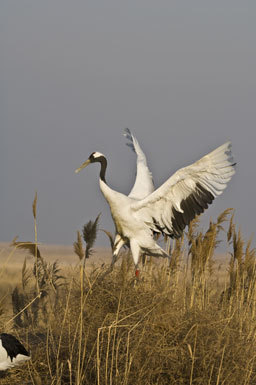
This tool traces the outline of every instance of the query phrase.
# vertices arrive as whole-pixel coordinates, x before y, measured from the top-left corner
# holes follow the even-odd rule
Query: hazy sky
[[[234,155],[238,165],[236,174],[222,196],[203,214],[206,221],[217,216],[226,207],[236,208],[236,221],[247,239],[255,230],[256,156],[255,152],[256,130],[256,4],[254,0],[177,1],[133,0],[96,0],[82,1],[58,0],[52,1],[2,0],[0,6],[0,49],[1,55],[0,78],[0,112],[1,120],[0,177],[1,185],[0,208],[1,218],[0,241],[9,241],[18,234],[20,240],[34,240],[32,206],[35,190],[38,191],[38,234],[40,242],[71,244],[82,225],[102,212],[101,227],[113,231],[113,224],[107,204],[101,195],[98,184],[99,165],[93,165],[77,175],[73,171],[94,151],[104,152],[108,159],[107,180],[112,187],[127,194],[133,183],[135,172],[135,156],[125,144],[123,129],[128,126],[134,132],[146,154],[157,186],[167,179],[175,170],[194,161],[227,140],[232,140]],[[97,245],[106,242],[102,234]]]

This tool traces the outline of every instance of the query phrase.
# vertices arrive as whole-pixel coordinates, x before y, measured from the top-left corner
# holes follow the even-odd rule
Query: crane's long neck
[[[100,176],[99,182],[100,188],[105,198],[108,202],[110,206],[111,212],[112,212],[113,203],[114,205],[115,203],[117,194],[119,194],[114,190],[112,189],[107,185],[105,177],[107,165],[107,161],[105,157],[106,156],[101,155],[101,156],[97,158],[97,162],[101,163]]]
[[[107,161],[105,157],[103,156],[101,156],[98,160],[101,165],[100,174],[100,179],[104,182],[106,183],[105,177],[107,165]]]

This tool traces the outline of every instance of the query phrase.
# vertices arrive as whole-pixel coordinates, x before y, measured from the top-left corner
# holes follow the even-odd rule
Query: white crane
[[[5,333],[1,333],[0,336],[0,371],[3,371],[12,368],[21,364],[25,362],[26,361],[31,359],[31,357],[29,353],[21,343],[20,341],[16,339],[13,335]]]
[[[231,150],[231,143],[227,142],[192,164],[177,171],[158,188],[141,198],[136,193],[140,191],[139,186],[143,185],[144,177],[148,182],[148,170],[145,177],[143,171],[139,177],[138,168],[135,185],[129,196],[127,196],[112,189],[106,184],[106,177],[107,159],[101,152],[93,152],[89,157],[76,171],[77,173],[90,164],[97,162],[101,164],[99,183],[102,192],[110,207],[112,217],[116,227],[117,239],[115,255],[124,244],[128,244],[131,250],[137,275],[139,258],[142,253],[158,257],[158,256],[171,258],[156,242],[153,237],[153,232],[161,233],[174,238],[179,238],[185,228],[196,215],[202,213],[214,199],[223,192],[235,171],[235,165]]]

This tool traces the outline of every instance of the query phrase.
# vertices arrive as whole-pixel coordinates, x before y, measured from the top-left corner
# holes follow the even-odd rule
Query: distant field
[[[3,305],[10,310],[11,308],[11,293],[16,285],[21,286],[22,266],[26,257],[27,265],[31,270],[34,263],[34,257],[25,250],[22,250],[17,248],[11,247],[9,243],[1,242],[0,245],[0,299]],[[69,266],[72,270],[79,265],[79,259],[73,250],[73,246],[59,245],[42,245],[44,244],[38,246],[43,257],[46,261],[51,263],[57,260],[64,276],[70,274]],[[93,265],[100,266],[103,264],[110,263],[111,259],[111,253],[110,249],[104,248],[95,248],[95,251],[90,259],[86,260],[86,269],[90,271]],[[7,316],[9,317],[10,313],[8,310]]]
[[[61,265],[74,265],[78,263],[78,258],[75,254],[73,250],[73,246],[61,245],[51,245],[39,244],[39,248],[41,253],[47,261],[58,260]],[[24,250],[16,249],[14,253],[13,252],[13,247],[11,247],[9,243],[4,242],[0,242],[0,263],[1,265],[7,261],[9,266],[12,265],[12,266],[19,265],[23,262],[24,257],[28,256],[28,261],[33,261],[33,257]],[[87,262],[92,263],[105,263],[111,261],[111,252],[110,248],[99,247],[95,247],[94,251],[92,258]],[[13,255],[10,258],[10,256],[13,253]]]
[[[32,266],[34,262],[34,257],[25,250],[15,249],[5,242],[0,242],[0,290],[4,285],[13,287],[20,279],[21,269],[25,258],[26,258],[28,266]],[[73,246],[61,245],[57,245],[49,244],[51,245],[39,244],[40,251],[45,260],[49,262],[58,261],[59,266],[64,270],[66,270],[68,266],[74,267],[79,265],[79,260],[73,249]],[[111,249],[106,247],[95,247],[92,255],[86,262],[86,268],[90,270],[92,265],[99,266],[103,264],[111,264]],[[224,279],[227,274],[227,267],[230,256],[228,255],[218,253],[214,256],[215,266],[217,273],[218,279]],[[155,262],[161,263],[162,259],[161,258]]]

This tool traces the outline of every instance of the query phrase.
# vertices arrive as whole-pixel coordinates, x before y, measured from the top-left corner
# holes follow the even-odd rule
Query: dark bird
[[[4,371],[10,368],[12,368],[21,364],[25,362],[26,361],[31,359],[31,357],[29,353],[21,343],[20,341],[16,339],[13,335],[5,333],[1,333],[0,336],[0,371]]]

